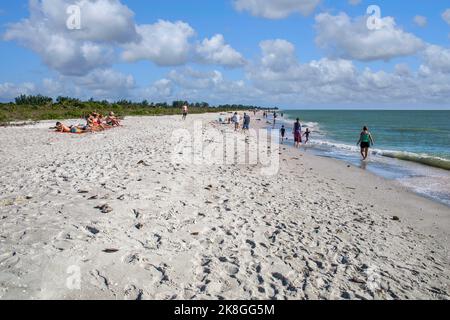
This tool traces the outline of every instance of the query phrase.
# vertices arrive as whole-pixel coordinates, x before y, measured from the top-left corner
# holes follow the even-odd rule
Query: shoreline
[[[171,160],[175,145],[169,133],[181,128],[191,132],[195,120],[202,120],[205,125],[227,131],[231,127],[212,123],[220,114],[189,115],[185,123],[177,116],[147,117],[126,117],[123,128],[82,136],[52,135],[43,123],[29,128],[0,128],[0,141],[9,152],[0,152],[0,159],[5,165],[0,171],[4,178],[0,186],[4,190],[0,196],[0,299],[348,299],[450,299],[450,258],[449,254],[450,210],[445,206],[414,194],[401,185],[337,160],[320,157],[280,145],[280,171],[274,176],[261,176],[258,165],[236,164],[209,166],[187,163],[176,165]],[[66,288],[67,271],[70,266],[78,267],[81,275],[81,290]],[[113,211],[103,213],[98,207],[105,204]],[[238,132],[235,137],[244,141],[246,136]],[[252,127],[257,123],[252,116]]]
[[[303,148],[311,149],[316,156],[335,159],[364,169],[389,180],[400,182],[403,186],[407,186],[412,192],[431,200],[445,205],[450,208],[450,193],[442,193],[443,187],[445,190],[445,182],[442,182],[440,187],[436,186],[430,189],[416,179],[427,179],[428,186],[437,184],[441,179],[446,179],[450,184],[450,172],[447,168],[450,161],[439,157],[425,156],[420,154],[404,151],[395,151],[384,149],[371,148],[369,160],[364,162],[360,160],[358,149],[344,142],[338,142],[320,138],[318,140],[313,140],[308,146],[302,145]],[[294,121],[286,116],[280,122],[284,124],[289,128]],[[444,164],[429,164],[428,158],[434,161],[444,161]],[[341,144],[345,149],[340,149]],[[347,150],[349,147],[352,151]]]
[[[389,191],[396,189],[395,191],[409,194],[413,199],[414,203],[418,198],[420,202],[430,202],[434,204],[438,210],[448,210],[448,217],[450,223],[450,206],[424,194],[419,193],[404,185],[394,179],[390,179],[374,172],[360,167],[349,161],[332,157],[324,156],[316,153],[316,149],[312,146],[307,146],[303,145],[298,149],[295,148],[290,140],[291,144],[280,144],[280,146],[288,146],[288,155],[294,158],[296,154],[300,154],[303,157],[308,157],[312,165],[316,161],[323,162],[320,166],[320,170],[326,171],[327,175],[334,177],[336,179],[342,179],[342,176],[336,174],[336,167],[350,169],[353,175],[361,175],[363,179],[374,180],[381,184],[390,184]],[[266,124],[261,126],[256,126],[257,129],[271,129],[271,125]],[[447,239],[450,235],[450,224],[448,229],[442,233]],[[352,188],[353,189],[365,189],[364,184],[358,181],[358,187]],[[381,201],[384,195],[382,193],[382,196],[377,198],[378,201]],[[286,124],[288,120],[287,119],[283,119],[282,123]],[[371,193],[366,193],[368,199],[370,197]],[[351,182],[357,182],[356,178]],[[252,118],[253,123],[255,123],[253,116]],[[428,206],[425,203],[424,206]],[[332,168],[331,170],[327,168]]]

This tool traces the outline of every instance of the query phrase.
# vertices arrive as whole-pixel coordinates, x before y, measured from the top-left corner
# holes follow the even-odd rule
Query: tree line
[[[233,104],[229,104],[211,105],[206,102],[190,102],[182,100],[173,101],[172,103],[164,102],[150,102],[146,100],[139,102],[124,99],[112,102],[105,100],[96,100],[92,98],[86,101],[75,98],[63,96],[59,96],[55,99],[41,95],[19,95],[12,103],[0,103],[0,123],[4,124],[12,121],[33,120],[44,120],[78,118],[83,118],[87,113],[95,111],[100,113],[107,114],[110,110],[121,116],[173,115],[179,113],[183,105],[188,105],[190,113],[225,112],[239,110],[243,111],[248,110],[267,110],[269,109],[253,105]],[[278,109],[271,106],[271,110]]]
[[[252,105],[233,104],[211,105],[206,102],[194,102],[196,103],[181,100],[173,101],[171,104],[166,102],[160,102],[156,103],[145,100],[141,102],[136,102],[129,100],[122,99],[114,102],[110,102],[106,100],[97,101],[92,98],[86,101],[83,101],[79,99],[69,97],[59,96],[54,101],[53,98],[41,95],[21,95],[15,98],[15,104],[19,106],[29,105],[30,106],[38,106],[63,105],[74,107],[83,107],[87,104],[92,104],[108,106],[113,105],[118,105],[126,107],[139,107],[162,108],[180,108],[185,105],[191,108],[197,108],[204,109],[208,108],[242,110],[251,110],[258,109],[265,110],[270,109]],[[278,109],[278,108],[272,106],[271,110]]]

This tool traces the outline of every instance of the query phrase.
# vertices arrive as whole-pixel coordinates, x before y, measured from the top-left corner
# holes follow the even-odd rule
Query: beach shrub
[[[15,103],[18,105],[35,105],[40,106],[50,104],[54,101],[53,100],[52,98],[40,95],[32,96],[34,95],[19,95],[21,96],[15,98]]]

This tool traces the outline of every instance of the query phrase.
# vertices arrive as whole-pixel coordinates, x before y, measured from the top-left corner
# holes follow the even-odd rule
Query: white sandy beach
[[[337,160],[322,158],[288,147],[280,147],[280,170],[274,175],[262,175],[258,165],[232,164],[215,165],[177,164],[172,161],[176,146],[171,137],[173,130],[184,128],[191,131],[195,120],[203,120],[205,127],[210,127],[218,115],[189,115],[185,123],[178,117],[129,117],[124,122],[124,127],[100,133],[74,136],[54,133],[47,128],[54,122],[43,122],[33,126],[0,128],[0,299],[450,299],[450,208],[414,194],[397,184]],[[216,124],[222,130],[231,130],[226,126]],[[238,132],[239,139],[245,139],[244,134]],[[205,144],[217,142],[208,139]]]

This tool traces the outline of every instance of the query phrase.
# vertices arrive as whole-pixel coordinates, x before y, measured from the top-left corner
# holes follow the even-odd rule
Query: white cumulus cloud
[[[64,33],[69,35],[74,39],[90,41],[115,42],[121,43],[128,42],[137,36],[135,28],[134,14],[128,7],[124,5],[118,0],[98,0],[94,1],[88,0],[80,0],[76,1],[70,0],[30,0],[31,19],[35,21],[37,20],[44,23],[51,30]],[[67,10],[70,5],[75,5],[79,7],[80,11],[80,29],[75,31],[67,29],[67,21],[70,16]]]
[[[408,33],[397,27],[394,18],[390,17],[381,18],[381,28],[374,30],[368,30],[366,18],[363,17],[352,20],[347,14],[343,13],[336,15],[331,15],[327,13],[323,13],[316,16],[315,20],[316,36],[316,43],[322,48],[326,49],[332,56],[363,61],[388,60],[397,57],[413,55],[420,51],[425,46],[422,40],[410,33]]]
[[[66,0],[31,0],[29,5],[30,17],[21,21],[9,25],[3,37],[5,40],[18,42],[37,53],[47,66],[65,75],[83,75],[96,68],[109,66],[114,61],[114,44],[124,42],[137,37],[132,12],[117,0],[99,0],[95,1],[81,0],[76,3],[80,7],[81,23],[79,30],[71,30],[67,28],[66,22],[69,17],[66,10],[74,2]]]
[[[423,65],[417,70],[412,70],[405,64],[397,64],[393,72],[365,68],[359,71],[352,61],[345,59],[334,59],[324,58],[303,63],[298,60],[294,45],[285,40],[265,40],[260,44],[262,53],[260,59],[247,68],[247,77],[251,80],[251,84],[269,101],[281,101],[285,103],[330,103],[357,104],[370,102],[391,104],[396,103],[442,103],[450,99],[450,50],[439,47],[429,46],[423,56]]]
[[[436,45],[430,45],[423,51],[423,58],[425,66],[429,68],[435,72],[444,73],[450,73],[450,50]]]
[[[97,69],[86,75],[86,76],[74,78],[76,84],[80,86],[93,92],[98,92],[97,96],[100,95],[104,96],[107,92],[114,92],[116,93],[131,89],[135,86],[135,81],[133,76],[124,74],[110,69]]]
[[[210,39],[204,39],[201,43],[197,45],[196,51],[198,55],[200,61],[207,64],[215,64],[220,65],[231,68],[243,66],[245,64],[245,60],[242,55],[225,42],[223,35],[217,34]]]
[[[124,61],[132,62],[140,60],[149,60],[161,66],[167,66],[180,65],[185,63],[189,60],[189,56],[191,48],[189,41],[195,34],[194,30],[189,24],[180,21],[174,22],[159,20],[156,24],[137,25],[137,31],[140,36],[140,40],[135,42],[129,43],[123,46],[125,50],[122,55]]]
[[[207,101],[213,103],[251,103],[254,98],[258,96],[258,90],[249,86],[242,80],[230,80],[225,77],[223,73],[217,70],[201,71],[188,66],[170,71],[165,78],[159,80],[153,83],[151,87],[146,89],[146,93],[151,97],[163,97],[167,100],[173,100],[186,99],[190,101]],[[160,94],[164,91],[164,95]]]
[[[46,66],[64,76],[84,76],[97,69],[103,70],[111,68],[113,64],[119,62],[120,56],[124,62],[134,62],[144,60],[150,61],[159,66],[172,66],[181,65],[192,62],[220,65],[227,67],[239,67],[244,65],[245,61],[242,55],[225,42],[223,36],[219,34],[198,44],[194,41],[196,32],[188,23],[181,21],[172,22],[164,20],[160,20],[152,24],[136,24],[134,17],[134,12],[119,0],[29,0],[29,17],[18,22],[7,25],[2,38],[7,41],[14,41],[35,52]],[[70,29],[67,23],[75,12],[66,10],[74,5],[78,6],[80,17],[79,29]]]

